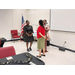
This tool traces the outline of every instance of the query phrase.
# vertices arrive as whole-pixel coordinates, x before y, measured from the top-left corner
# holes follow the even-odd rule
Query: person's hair
[[[47,22],[47,20],[46,19],[42,20]]]
[[[26,24],[28,21],[29,20],[26,20]]]
[[[42,26],[44,29],[43,21],[41,20],[39,20],[40,26]]]
[[[46,22],[46,24],[48,24],[46,19],[42,20]]]

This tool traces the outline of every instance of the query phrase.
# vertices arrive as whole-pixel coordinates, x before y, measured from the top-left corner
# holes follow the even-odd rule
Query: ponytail
[[[42,26],[44,29],[43,21],[41,20],[39,20],[40,26]]]

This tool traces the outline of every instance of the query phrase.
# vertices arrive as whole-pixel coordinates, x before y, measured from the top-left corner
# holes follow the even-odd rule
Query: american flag
[[[23,28],[25,26],[25,22],[22,14],[22,19],[21,30],[21,34],[23,37],[23,31],[24,33]]]

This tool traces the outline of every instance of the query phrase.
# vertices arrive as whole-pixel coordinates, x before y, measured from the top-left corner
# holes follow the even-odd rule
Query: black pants
[[[50,44],[50,41],[47,40],[47,46],[51,45]]]

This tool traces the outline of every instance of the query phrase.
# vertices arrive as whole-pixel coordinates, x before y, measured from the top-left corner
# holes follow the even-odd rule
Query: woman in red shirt
[[[43,24],[43,21],[41,20],[39,20],[39,25],[40,25],[37,30],[37,40],[38,38],[37,43],[37,47],[39,50],[39,55],[36,57],[41,57],[41,49],[43,49],[43,53],[42,56],[45,56],[45,38],[46,40],[45,33],[45,28]]]

